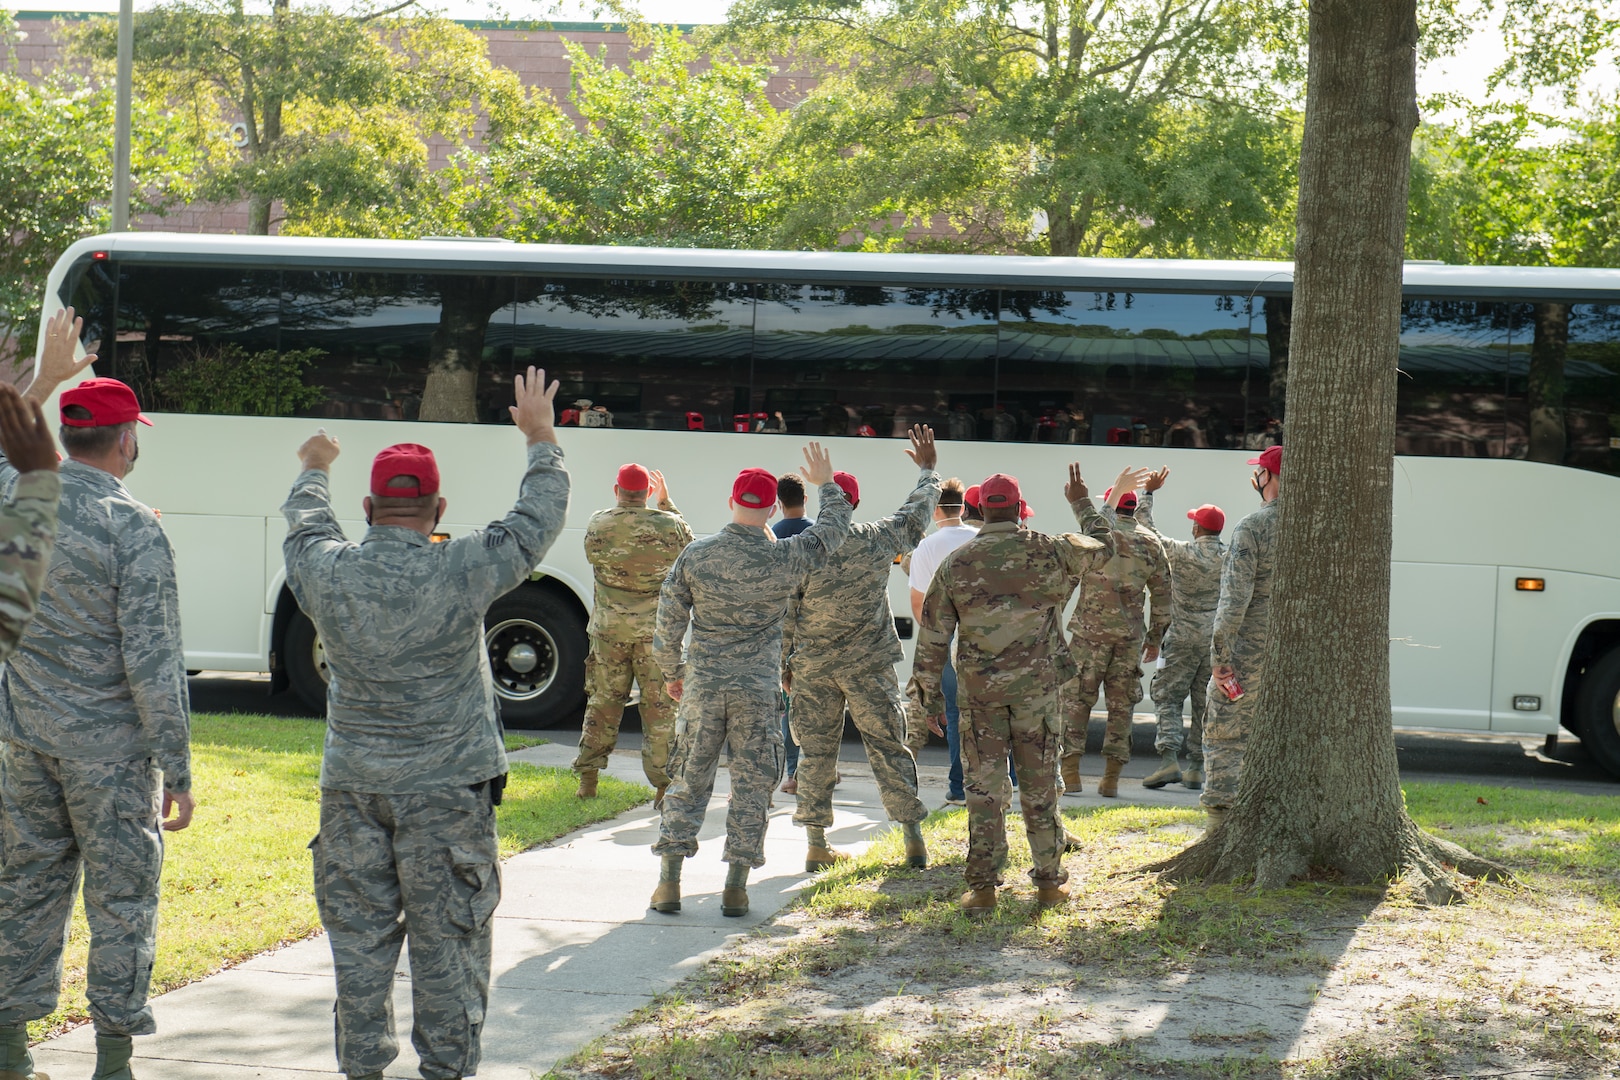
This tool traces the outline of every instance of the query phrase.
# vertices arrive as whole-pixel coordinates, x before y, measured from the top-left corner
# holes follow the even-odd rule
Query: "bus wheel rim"
[[[546,628],[532,619],[507,619],[488,628],[484,637],[497,693],[504,699],[514,701],[530,701],[545,694],[556,679],[558,671],[556,640]]]

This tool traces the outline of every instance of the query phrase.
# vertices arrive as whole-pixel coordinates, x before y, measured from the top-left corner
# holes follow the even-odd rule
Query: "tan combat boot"
[[[1165,752],[1162,756],[1159,768],[1141,781],[1144,788],[1157,790],[1182,779],[1182,773],[1175,752]]]
[[[749,908],[748,895],[745,887],[737,886],[729,886],[723,889],[721,913],[726,917],[741,917],[747,915]]]
[[[928,851],[924,840],[919,831],[915,834],[908,834],[905,838],[905,854],[908,867],[916,869],[925,869],[928,864]]]
[[[997,894],[994,888],[987,889],[971,889],[960,896],[959,905],[970,918],[981,919],[993,914],[997,901]]]
[[[1082,851],[1083,846],[1080,838],[1064,829],[1064,854]]]
[[[1038,906],[1042,908],[1048,908],[1066,905],[1070,899],[1069,885],[1065,884],[1038,884],[1036,898]]]
[[[580,778],[578,787],[575,794],[577,798],[584,799],[597,798],[598,774],[598,769],[588,768],[580,770]]]
[[[649,906],[652,910],[667,914],[679,913],[681,909],[681,890],[679,881],[660,881],[653,894]]]
[[[806,873],[815,873],[830,868],[840,862],[850,858],[848,854],[824,846],[812,845],[807,848],[805,867]]]
[[[1078,795],[1082,789],[1082,784],[1079,771],[1081,754],[1064,754],[1061,761],[1061,776],[1065,795]]]
[[[1201,762],[1194,760],[1189,763],[1189,767],[1182,772],[1181,783],[1190,790],[1198,790],[1202,789],[1203,771]]]
[[[1099,796],[1111,798],[1118,796],[1118,780],[1123,768],[1124,762],[1114,758],[1105,758],[1105,770],[1097,788]]]

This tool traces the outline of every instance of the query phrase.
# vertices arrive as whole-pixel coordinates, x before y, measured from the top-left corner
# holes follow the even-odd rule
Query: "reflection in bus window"
[[[1613,472],[1620,449],[1615,443],[1620,430],[1620,352],[1620,305],[1543,302],[1513,304],[1507,396],[1507,456]]]
[[[1509,305],[1465,300],[1420,299],[1403,302],[1397,384],[1396,453],[1438,456],[1503,457],[1506,453],[1509,421],[1506,406],[1510,336]]]
[[[516,366],[536,364],[561,381],[560,408],[574,413],[562,418],[583,426],[677,430],[730,430],[733,415],[747,408],[753,313],[752,287],[746,284],[633,280],[519,278],[512,354]]]
[[[1098,444],[1229,448],[1279,441],[1281,419],[1271,416],[1264,382],[1269,359],[1264,340],[1251,341],[1250,300],[1234,296],[1056,290],[1003,292],[996,410],[990,417],[1014,438],[1037,441],[1067,441]]]

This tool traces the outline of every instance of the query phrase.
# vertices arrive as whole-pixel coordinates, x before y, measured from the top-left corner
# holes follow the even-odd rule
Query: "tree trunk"
[[[1566,450],[1565,371],[1571,307],[1568,303],[1534,304],[1534,331],[1528,378],[1529,436],[1528,459],[1534,461],[1561,464]]]
[[[445,276],[428,280],[437,286],[441,302],[440,320],[430,342],[429,368],[420,411],[420,420],[477,423],[477,388],[488,322],[491,314],[512,300],[511,282],[503,279],[483,276]]]
[[[249,235],[262,236],[269,235],[272,200],[267,196],[252,194],[249,199]]]
[[[1310,7],[1308,92],[1301,160],[1293,319],[1287,394],[1287,431],[1266,665],[1235,803],[1223,824],[1161,868],[1174,876],[1222,881],[1249,880],[1271,889],[1312,872],[1328,871],[1352,882],[1378,882],[1406,872],[1431,901],[1458,895],[1449,864],[1476,873],[1494,869],[1456,846],[1423,835],[1405,814],[1393,739],[1389,671],[1389,607],[1396,374],[1410,143],[1418,118],[1415,98],[1416,0],[1316,0]]]
[[[1086,222],[1078,221],[1074,207],[1066,205],[1061,207],[1053,206],[1047,208],[1049,254],[1054,257],[1075,257],[1078,253],[1085,232]]]
[[[1269,358],[1269,405],[1271,417],[1281,421],[1286,421],[1286,397],[1292,325],[1292,299],[1285,297],[1268,297],[1263,299],[1264,332]]]

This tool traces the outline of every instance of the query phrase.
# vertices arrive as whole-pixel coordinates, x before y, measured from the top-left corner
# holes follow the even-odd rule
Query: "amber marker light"
[[[450,534],[446,532],[434,532],[430,534],[430,539],[432,543],[441,543],[449,541],[451,538]]]
[[[1516,578],[1515,587],[1517,591],[1540,592],[1545,591],[1545,578],[1520,577]]]

